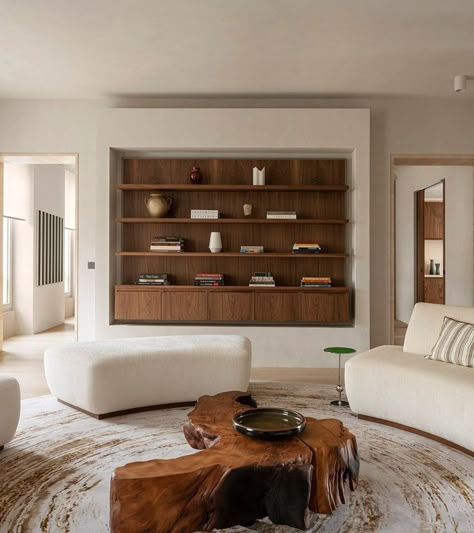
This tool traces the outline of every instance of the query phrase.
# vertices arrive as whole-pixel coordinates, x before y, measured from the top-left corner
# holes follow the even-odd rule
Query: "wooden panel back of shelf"
[[[124,159],[123,166],[124,181],[132,183],[145,184],[157,181],[178,184],[189,183],[189,174],[192,166],[200,166],[204,183],[225,183],[246,185],[252,182],[252,167],[266,168],[267,180],[275,184],[311,184],[316,182],[323,184],[345,184],[346,161],[342,159],[317,159],[301,158],[297,159],[263,158],[203,158],[155,158],[151,159],[133,158]]]

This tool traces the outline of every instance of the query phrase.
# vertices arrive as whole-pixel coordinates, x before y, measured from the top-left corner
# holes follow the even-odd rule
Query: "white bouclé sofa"
[[[229,390],[247,390],[250,376],[251,358],[251,343],[246,337],[234,335],[184,335],[122,339],[97,342],[84,342],[53,347],[45,352],[45,373],[50,390],[60,401],[98,418],[150,408],[195,402],[201,395],[212,395]]]
[[[18,381],[10,375],[0,374],[0,450],[9,442],[13,439],[19,422],[21,401],[20,396],[20,389]]]
[[[350,359],[345,365],[345,387],[351,409],[358,415],[420,431],[460,447],[469,452],[474,452],[474,368],[427,359],[423,356],[430,354],[438,338],[445,316],[474,324],[474,308],[418,303],[415,307],[408,326],[404,346],[382,346],[357,355]]]

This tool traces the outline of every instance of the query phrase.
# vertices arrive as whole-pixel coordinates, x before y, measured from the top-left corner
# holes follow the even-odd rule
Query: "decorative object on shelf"
[[[257,167],[253,167],[253,185],[265,185],[265,167],[262,168],[262,170],[258,169]]]
[[[435,275],[435,264],[434,259],[430,259],[429,275]]]
[[[252,204],[243,204],[243,212],[244,216],[251,216],[252,212]]]
[[[240,248],[240,253],[255,254],[264,253],[264,246],[260,245],[241,245]]]
[[[193,219],[218,219],[220,215],[219,211],[217,210],[201,209],[191,209],[191,214],[190,218]]]
[[[150,246],[150,251],[159,253],[182,252],[184,247],[184,239],[180,237],[170,236],[156,236],[152,238]]]
[[[296,219],[297,215],[296,211],[267,211],[266,218],[269,219]]]
[[[308,254],[317,254],[321,253],[321,247],[318,243],[300,242],[296,242],[295,244],[294,242],[292,249],[292,253],[299,254],[297,253]]]
[[[330,402],[331,405],[335,405],[341,407],[345,407],[349,406],[349,402],[342,400],[342,393],[344,392],[344,388],[342,384],[341,373],[341,354],[352,354],[356,352],[356,350],[352,348],[342,347],[329,347],[324,349],[324,352],[338,355],[338,385],[335,387],[339,395],[339,399]]]
[[[193,166],[190,173],[190,180],[192,184],[198,184],[202,183],[202,173],[199,166]]]
[[[435,275],[441,275],[440,270],[440,263],[435,263]]]
[[[194,282],[194,286],[204,286],[202,287],[211,286],[224,286],[224,274],[218,273],[199,273],[195,275]]]
[[[143,200],[150,216],[156,218],[161,218],[166,217],[172,204],[173,200],[171,197],[164,196],[162,193],[151,193],[148,197]]]
[[[238,413],[233,417],[232,421],[234,429],[243,434],[250,437],[270,440],[298,435],[303,431],[306,425],[305,417],[298,412],[286,409],[276,408],[253,408]]]
[[[213,253],[217,253],[222,251],[222,242],[221,233],[219,232],[211,232],[210,236],[209,245],[209,250]]]
[[[254,273],[249,282],[249,287],[275,287],[276,285],[272,272],[254,272]]]

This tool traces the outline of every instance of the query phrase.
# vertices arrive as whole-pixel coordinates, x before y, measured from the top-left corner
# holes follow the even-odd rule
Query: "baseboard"
[[[157,405],[141,407],[123,410],[106,413],[96,414],[83,409],[60,399],[58,399],[58,402],[63,404],[87,415],[100,420],[107,418],[143,412],[155,410],[175,408],[182,407],[191,407],[197,403],[194,401],[183,402]]]
[[[408,426],[394,422],[383,419],[378,418],[365,415],[357,414],[357,417],[360,419],[385,425],[399,429],[419,435],[441,443],[464,453],[474,458],[474,451],[470,450],[448,440],[430,433]]]

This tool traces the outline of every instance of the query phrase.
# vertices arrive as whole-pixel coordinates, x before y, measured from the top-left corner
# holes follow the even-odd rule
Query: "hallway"
[[[74,342],[75,338],[74,325],[74,319],[67,319],[64,324],[35,335],[21,335],[8,338],[4,341],[4,350],[0,354],[0,372],[12,375],[19,381],[22,399],[49,394],[44,372],[43,359],[44,352],[48,347],[53,345]]]

